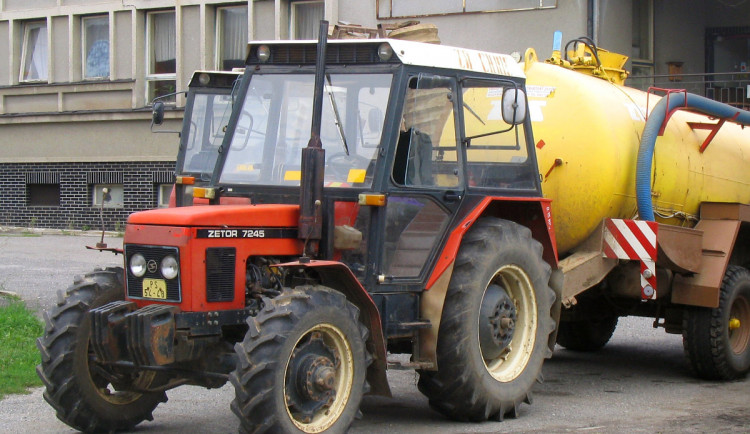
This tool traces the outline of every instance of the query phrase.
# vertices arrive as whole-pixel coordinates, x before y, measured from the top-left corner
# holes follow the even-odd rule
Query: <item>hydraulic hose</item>
[[[638,211],[640,218],[647,221],[655,221],[651,194],[651,183],[652,163],[656,139],[667,114],[677,108],[684,108],[690,111],[697,112],[716,118],[729,120],[742,125],[750,125],[750,112],[703,97],[685,92],[675,92],[661,99],[650,114],[644,128],[637,157],[636,176],[636,195]]]

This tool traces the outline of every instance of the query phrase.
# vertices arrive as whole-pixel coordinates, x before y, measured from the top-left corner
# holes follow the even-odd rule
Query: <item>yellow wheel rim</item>
[[[499,269],[487,285],[496,284],[504,288],[507,294],[513,301],[516,311],[516,317],[514,333],[509,345],[500,355],[492,359],[483,359],[487,371],[497,380],[501,382],[509,382],[515,379],[524,371],[533,352],[538,324],[537,303],[533,285],[525,271],[516,265],[506,265]]]
[[[354,362],[351,347],[344,333],[338,328],[332,324],[324,323],[311,328],[297,341],[285,367],[284,400],[287,412],[290,419],[298,429],[305,433],[320,433],[330,428],[340,417],[344,411],[352,393],[354,373]],[[301,403],[294,401],[301,399],[296,394],[294,398],[289,392],[290,387],[294,390],[298,389],[301,385],[288,383],[292,381],[298,381],[301,377],[303,385],[315,387],[320,383],[327,383],[325,388],[334,390],[328,401],[320,407],[308,412],[300,411]],[[305,356],[304,348],[312,341],[320,342],[319,346],[325,348],[327,357],[317,357],[318,360],[325,359],[322,367],[317,370],[313,368],[298,372],[290,372],[297,369],[298,359]],[[322,372],[329,374],[325,375],[319,374],[316,381],[316,372]]]

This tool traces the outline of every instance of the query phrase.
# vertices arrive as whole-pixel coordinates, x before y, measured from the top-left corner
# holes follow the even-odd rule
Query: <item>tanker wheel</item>
[[[725,273],[720,291],[719,307],[715,308],[688,308],[683,321],[683,346],[692,371],[698,377],[711,380],[731,380],[744,377],[750,369],[750,271],[742,266],[730,265]]]
[[[555,325],[550,312],[555,297],[549,286],[550,267],[542,258],[542,246],[532,238],[529,229],[512,222],[494,218],[482,218],[476,222],[464,238],[456,259],[453,273],[444,304],[437,345],[438,371],[421,371],[418,385],[421,392],[428,397],[431,407],[451,418],[458,420],[481,421],[491,418],[501,420],[507,415],[517,417],[521,402],[531,403],[530,389],[540,376],[542,365],[545,358],[552,355],[547,343]]]
[[[90,327],[89,310],[124,298],[123,269],[118,267],[97,270],[75,279],[74,284],[64,292],[59,291],[57,306],[45,314],[46,327],[44,335],[36,341],[41,354],[41,364],[37,366],[37,373],[46,387],[44,398],[55,410],[59,419],[75,429],[86,432],[128,430],[144,420],[153,420],[152,412],[159,403],[167,400],[165,392],[143,393],[118,390],[120,385],[138,389],[147,388],[157,380],[154,371],[131,374],[114,373],[93,361],[94,354],[89,345]]]
[[[258,315],[247,319],[249,328],[243,341],[234,346],[239,360],[230,378],[236,393],[231,409],[240,418],[240,432],[263,433],[318,433],[323,432],[344,433],[358,413],[362,396],[367,386],[365,378],[367,365],[371,360],[364,347],[369,331],[359,320],[359,310],[340,293],[324,286],[302,286],[288,289],[275,299],[264,299],[265,306]]]
[[[618,317],[613,315],[609,315],[596,318],[590,318],[581,320],[561,321],[558,328],[557,343],[558,344],[569,350],[576,351],[589,352],[598,350],[605,346],[611,338],[616,328],[618,321]]]

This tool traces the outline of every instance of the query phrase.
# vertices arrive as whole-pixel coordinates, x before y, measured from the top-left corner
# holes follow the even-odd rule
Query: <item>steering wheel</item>
[[[370,163],[371,160],[360,155],[353,153],[347,154],[343,152],[333,154],[326,158],[326,170],[328,170],[339,180],[347,180],[351,169],[366,169]]]

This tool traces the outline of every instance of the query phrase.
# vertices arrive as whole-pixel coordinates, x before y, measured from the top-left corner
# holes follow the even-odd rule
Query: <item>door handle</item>
[[[461,200],[462,196],[462,192],[452,191],[447,191],[444,195],[443,197],[444,201],[449,202],[455,202]]]

